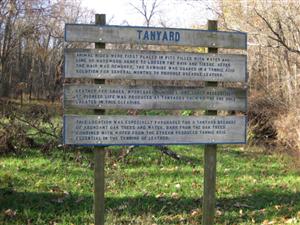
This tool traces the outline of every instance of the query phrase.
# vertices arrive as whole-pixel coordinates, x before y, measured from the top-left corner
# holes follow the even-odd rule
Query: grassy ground
[[[202,213],[201,209],[203,185],[203,150],[201,146],[173,146],[172,149],[185,157],[184,161],[176,161],[162,154],[153,147],[137,148],[123,161],[108,159],[106,166],[106,220],[108,224],[200,224]],[[49,155],[45,155],[36,150],[31,149],[19,156],[6,156],[0,158],[0,224],[93,224],[93,183],[92,154],[83,151],[65,152],[55,150]],[[217,178],[217,203],[216,220],[217,224],[300,224],[300,174],[288,168],[288,159],[277,155],[266,155],[257,150],[250,149],[246,151],[241,148],[232,148],[227,146],[220,148],[218,153]]]

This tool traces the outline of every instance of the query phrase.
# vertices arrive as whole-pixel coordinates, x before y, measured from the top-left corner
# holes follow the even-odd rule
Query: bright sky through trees
[[[171,27],[190,27],[201,24],[206,24],[207,19],[213,19],[216,17],[206,8],[213,7],[213,1],[209,0],[196,1],[174,0],[158,0],[159,4],[158,11],[153,18],[151,26],[158,26],[162,24]],[[144,22],[143,18],[132,5],[139,7],[141,6],[141,0],[82,0],[82,6],[93,10],[97,13],[103,13],[107,15],[107,20],[110,24],[119,25],[144,25],[143,22]],[[151,7],[153,0],[144,1]]]

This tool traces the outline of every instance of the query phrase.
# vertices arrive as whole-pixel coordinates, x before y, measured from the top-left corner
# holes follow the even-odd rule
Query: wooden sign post
[[[105,204],[104,206],[105,198],[105,151],[104,147],[99,147],[94,149],[94,157],[95,155],[94,162],[94,209],[95,221],[95,225],[104,225],[105,211]],[[95,17],[95,21],[96,25],[102,25],[102,26],[106,24],[106,15],[102,14],[96,14]],[[97,42],[95,42],[95,48],[98,49],[105,49],[105,43]],[[95,109],[94,111],[96,115],[101,115],[105,114],[105,110],[101,109]],[[99,85],[104,84],[105,84],[105,80],[103,79],[96,79],[95,78],[94,83]]]
[[[99,146],[94,148],[95,160],[94,201],[95,225],[104,225],[104,202],[105,184],[104,174],[105,154],[104,147],[111,145],[137,145],[205,144],[204,155],[204,184],[202,225],[213,225],[215,212],[216,166],[217,144],[241,144],[246,143],[246,116],[225,116],[217,115],[217,110],[235,111],[247,112],[247,95],[245,89],[218,87],[218,82],[247,82],[246,69],[247,61],[245,55],[231,54],[218,54],[218,48],[247,49],[247,34],[240,32],[223,32],[217,30],[217,21],[208,21],[208,30],[200,30],[165,28],[110,26],[105,24],[105,15],[96,15],[96,24],[65,24],[65,41],[95,42],[95,49],[65,49],[65,78],[83,78],[94,79],[94,84],[70,84],[64,86],[64,108],[77,108],[94,109],[94,115],[64,115],[64,144],[83,146]],[[208,47],[208,54],[198,53],[125,50],[115,49],[105,49],[105,43],[124,43],[154,45],[167,45]],[[206,110],[204,116],[145,116],[105,115],[105,109],[165,109],[169,110],[192,109],[201,109]],[[206,87],[140,86],[106,85],[104,79],[172,80],[183,81],[206,81]]]
[[[204,150],[204,185],[203,202],[202,209],[203,213],[202,222],[203,225],[211,225],[214,223],[215,207],[215,202],[216,180],[216,172],[217,150],[217,144],[206,144]],[[217,21],[210,20],[208,23],[208,30],[217,30]],[[215,82],[207,82],[205,86],[212,87],[217,87],[219,83]],[[217,110],[207,110],[205,115],[217,115]],[[208,53],[217,53],[219,49],[215,48],[208,48]]]

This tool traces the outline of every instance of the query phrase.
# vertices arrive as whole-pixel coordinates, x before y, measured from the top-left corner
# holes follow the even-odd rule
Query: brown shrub
[[[277,132],[277,139],[278,143],[286,149],[290,151],[299,161],[300,159],[300,109],[292,108],[290,108],[287,112],[281,115],[276,119],[274,124],[276,128]]]
[[[45,152],[58,144],[60,140],[61,128],[61,123],[56,123],[54,119],[57,115],[57,111],[55,107],[44,104],[34,104],[23,107],[19,107],[16,103],[9,100],[0,99],[0,108],[1,112],[0,125],[0,154],[21,153],[23,149],[39,147]]]
[[[256,93],[252,93],[249,99],[248,115],[249,123],[249,130],[248,135],[250,144],[257,144],[267,146],[272,146],[276,144],[277,134],[277,130],[274,122],[277,118],[280,113],[285,111],[285,107],[282,102],[277,99],[271,98],[272,97],[267,97],[263,94]]]
[[[281,100],[277,95],[269,95],[265,93],[258,94],[253,92],[249,98],[249,107],[248,111],[249,125],[249,130],[248,134],[249,144],[264,146],[266,151],[275,150],[278,152],[284,152],[292,155],[295,162],[300,165],[300,110],[298,106],[291,107],[284,103],[285,101]]]

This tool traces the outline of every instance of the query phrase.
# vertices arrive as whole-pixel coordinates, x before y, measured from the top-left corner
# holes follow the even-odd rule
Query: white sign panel
[[[144,44],[155,45],[171,45],[190,46],[207,47],[222,48],[245,49],[247,48],[247,34],[240,32],[233,32],[211,31],[207,30],[185,29],[168,28],[146,27],[118,26],[100,26],[89,24],[65,24],[65,40],[68,41],[96,42],[119,43]]]
[[[83,78],[106,79],[131,79],[154,80],[190,80],[213,81],[217,81],[246,82],[246,55],[210,54],[182,53],[169,52],[149,51],[108,50],[101,49],[65,49],[65,78]]]
[[[206,87],[202,88],[184,87],[161,87],[125,86],[103,85],[64,85],[64,107],[66,108],[70,107],[96,109],[96,108],[103,109],[198,109],[221,110],[233,110],[246,111],[246,90],[239,89],[219,88]]]
[[[64,144],[81,145],[156,145],[179,144],[213,144],[246,143],[246,118],[243,116],[194,116],[188,117],[166,116],[119,116],[75,115],[64,115]]]

